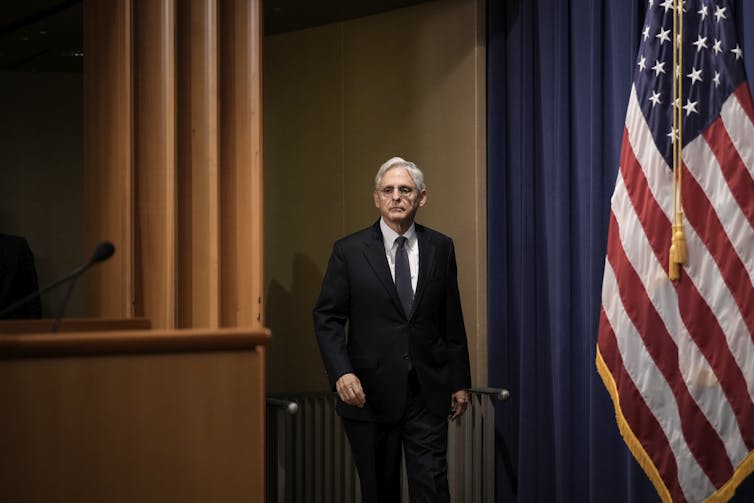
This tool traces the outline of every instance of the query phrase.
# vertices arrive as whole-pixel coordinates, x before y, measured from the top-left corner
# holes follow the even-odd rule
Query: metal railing
[[[335,394],[327,392],[277,395],[267,397],[267,430],[266,441],[267,503],[361,503],[358,475],[352,459],[346,435],[339,418],[335,412]],[[490,503],[495,499],[495,437],[494,400],[506,400],[509,396],[508,390],[496,388],[471,388],[471,404],[462,418],[449,424],[448,449],[448,475],[452,501]],[[408,502],[407,487],[403,470],[403,501]]]

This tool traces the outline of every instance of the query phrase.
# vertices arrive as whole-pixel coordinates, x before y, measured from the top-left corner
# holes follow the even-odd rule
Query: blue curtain
[[[619,436],[611,402],[594,365],[610,201],[615,182],[627,103],[647,0],[487,0],[488,171],[489,384],[511,389],[511,400],[497,405],[497,501],[544,502],[658,502],[657,494]],[[754,77],[754,1],[739,0],[734,7],[749,78]],[[733,502],[754,501],[754,475],[739,488]]]

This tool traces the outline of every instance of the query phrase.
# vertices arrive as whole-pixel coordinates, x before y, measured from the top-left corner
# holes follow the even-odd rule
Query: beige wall
[[[268,354],[268,391],[300,391],[325,389],[326,381],[313,334],[311,313],[334,239],[374,223],[379,215],[372,201],[373,177],[381,162],[396,154],[416,162],[424,170],[429,192],[429,200],[416,220],[453,237],[457,248],[460,287],[470,346],[474,384],[486,385],[486,245],[484,127],[484,63],[483,2],[476,0],[439,0],[392,12],[306,30],[267,37],[264,41],[264,112],[266,324],[274,335]]]

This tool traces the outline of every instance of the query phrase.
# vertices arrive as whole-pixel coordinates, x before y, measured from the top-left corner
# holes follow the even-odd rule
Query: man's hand
[[[348,373],[341,376],[336,383],[336,389],[339,396],[342,401],[349,405],[361,408],[364,406],[366,399],[364,392],[359,379],[352,373]]]
[[[450,416],[450,420],[452,421],[456,419],[462,415],[468,406],[469,402],[469,393],[465,390],[459,390],[453,393],[451,401],[451,409],[452,413]]]

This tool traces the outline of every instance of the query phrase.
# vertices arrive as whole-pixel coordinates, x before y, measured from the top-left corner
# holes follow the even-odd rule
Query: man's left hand
[[[450,420],[452,421],[456,419],[462,415],[468,406],[469,402],[469,393],[465,390],[459,390],[453,393],[451,401],[451,409],[452,413],[450,416]]]

